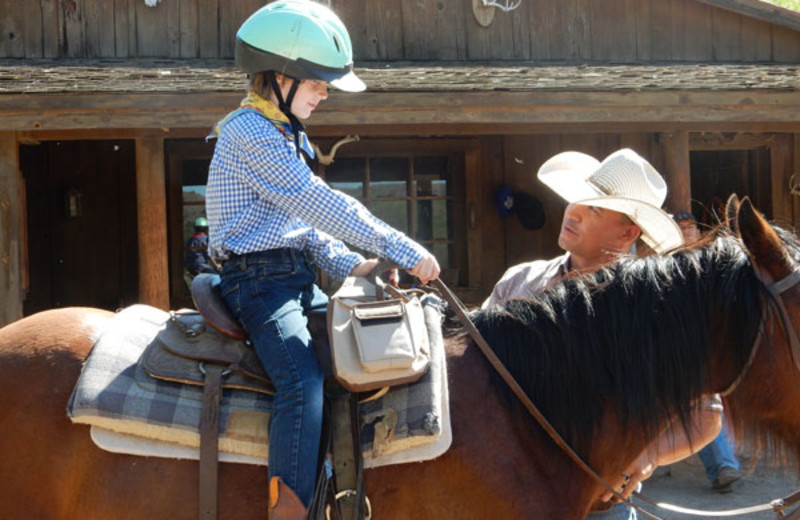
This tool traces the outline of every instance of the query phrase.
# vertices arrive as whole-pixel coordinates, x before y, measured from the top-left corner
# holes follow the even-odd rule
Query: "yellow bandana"
[[[220,121],[214,127],[214,131],[210,137],[215,137],[219,134],[221,127],[231,119],[245,111],[252,110],[256,111],[270,121],[285,137],[291,141],[295,140],[290,120],[286,115],[282,113],[275,103],[258,95],[255,91],[249,90],[246,97],[241,101],[239,109],[232,112]],[[299,147],[313,158],[315,154],[306,134],[304,131],[299,131],[299,138],[300,142]]]

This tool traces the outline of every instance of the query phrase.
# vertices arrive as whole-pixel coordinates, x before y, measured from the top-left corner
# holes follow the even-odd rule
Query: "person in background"
[[[366,86],[352,71],[352,44],[346,28],[334,12],[316,1],[284,0],[268,4],[249,17],[238,30],[235,50],[236,64],[249,74],[250,86],[240,106],[216,125],[217,140],[209,171],[206,205],[210,226],[210,249],[212,257],[224,263],[220,275],[220,289],[226,305],[243,326],[275,388],[269,431],[269,518],[273,520],[304,519],[314,495],[323,416],[323,371],[314,351],[305,313],[326,308],[327,296],[317,287],[315,265],[335,278],[368,275],[378,263],[348,249],[343,241],[394,261],[425,283],[438,277],[440,270],[437,260],[424,247],[372,215],[368,209],[352,197],[331,188],[310,170],[303,154],[314,157],[302,123],[328,96],[327,83],[347,92],[363,91]]]
[[[591,156],[577,152],[564,152],[551,158],[539,169],[538,178],[568,203],[564,212],[558,244],[567,253],[550,260],[538,260],[510,267],[483,304],[483,308],[503,304],[513,299],[528,298],[554,285],[571,273],[591,273],[631,252],[639,238],[658,254],[680,246],[683,242],[680,229],[667,213],[660,209],[666,197],[666,184],[660,174],[643,158],[630,149],[624,149],[611,154],[601,163]],[[668,428],[640,456],[625,472],[615,484],[623,496],[628,496],[660,465],[669,464],[687,457],[697,448],[711,441],[719,433],[721,405],[717,399],[704,399],[693,411],[691,443],[682,427]],[[592,513],[586,517],[591,520],[632,520],[637,518],[636,512],[625,503],[610,505],[611,493],[602,496],[606,510]]]
[[[208,220],[204,217],[198,217],[194,223],[194,234],[190,237],[185,246],[184,265],[185,269],[184,274],[184,278],[190,289],[193,278],[201,273],[217,273],[217,264],[210,258],[208,250]]]
[[[714,491],[724,494],[729,493],[733,490],[732,485],[742,477],[739,462],[734,453],[734,448],[723,420],[723,425],[719,434],[714,440],[699,451],[698,456],[704,465],[706,473]],[[700,239],[702,235],[698,227],[697,219],[689,211],[679,211],[674,214],[673,218],[680,228],[686,244],[690,244]]]
[[[702,235],[699,229],[697,221],[693,214],[687,211],[678,211],[673,216],[674,220],[678,225],[684,238],[684,243],[689,244],[694,243],[700,239]]]

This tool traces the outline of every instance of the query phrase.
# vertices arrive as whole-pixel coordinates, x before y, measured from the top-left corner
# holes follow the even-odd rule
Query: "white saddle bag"
[[[349,277],[331,298],[328,307],[328,325],[334,373],[341,384],[350,391],[359,392],[416,381],[425,373],[430,363],[430,352],[422,305],[415,291],[403,291],[380,284],[380,288],[364,278]],[[385,297],[384,289],[391,293],[391,297]]]

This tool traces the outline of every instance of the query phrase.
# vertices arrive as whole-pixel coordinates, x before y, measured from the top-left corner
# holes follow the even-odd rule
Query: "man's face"
[[[689,219],[686,219],[679,222],[678,223],[684,238],[685,243],[689,244],[696,241],[700,239],[700,233],[697,224],[693,221]]]
[[[569,204],[565,210],[558,242],[560,247],[574,256],[592,262],[607,262],[609,254],[626,253],[639,234],[639,229],[623,214],[612,210],[591,206],[587,206],[576,204]]]

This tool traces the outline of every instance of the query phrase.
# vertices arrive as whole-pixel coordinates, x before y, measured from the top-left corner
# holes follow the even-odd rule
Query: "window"
[[[463,213],[463,160],[458,154],[428,155],[409,154],[404,156],[373,156],[349,157],[338,159],[325,170],[325,178],[332,187],[342,191],[364,203],[373,213],[393,227],[405,233],[432,251],[444,269],[456,274],[463,263],[463,253],[458,246],[463,240],[463,229],[459,215]]]

